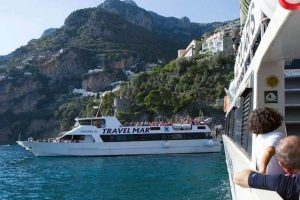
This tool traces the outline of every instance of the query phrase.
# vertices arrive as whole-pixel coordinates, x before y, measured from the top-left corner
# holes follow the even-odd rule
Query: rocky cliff
[[[42,83],[32,78],[29,78],[21,82],[17,82],[16,80],[12,80],[2,81],[0,85],[0,100],[1,104],[0,108],[0,112],[3,113],[9,110],[9,109],[13,109],[15,113],[18,113],[28,111],[32,111],[34,110],[36,105],[40,99],[44,99],[42,98],[44,97],[37,92],[43,88],[43,87]]]
[[[98,91],[102,91],[106,89],[108,89],[112,82],[117,81],[113,79],[115,78],[113,77],[112,77],[111,73],[110,73],[103,71],[98,71],[100,72],[89,73],[84,75],[83,81],[82,84],[82,88],[88,91],[96,92]]]

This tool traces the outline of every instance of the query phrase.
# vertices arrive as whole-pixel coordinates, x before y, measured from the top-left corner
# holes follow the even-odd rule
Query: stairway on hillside
[[[287,134],[290,135],[299,135],[300,137],[300,59],[299,59],[289,62],[285,62],[285,115],[285,119]]]

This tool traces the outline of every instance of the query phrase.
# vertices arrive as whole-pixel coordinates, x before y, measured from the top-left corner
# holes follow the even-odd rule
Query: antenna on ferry
[[[21,135],[19,133],[18,140],[19,142],[20,140]]]
[[[100,105],[96,114],[96,117],[101,117],[102,115],[102,111],[101,113]]]
[[[102,101],[101,102],[101,97],[99,97],[100,99],[99,100],[99,104],[97,108],[98,109],[96,115],[96,117],[101,117],[102,115],[101,109],[101,105]]]
[[[101,117],[102,116],[101,107],[101,99],[99,103],[97,110],[98,108],[96,115],[96,117]]]

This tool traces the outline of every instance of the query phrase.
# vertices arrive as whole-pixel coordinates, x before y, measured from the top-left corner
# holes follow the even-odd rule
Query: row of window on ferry
[[[211,139],[212,137],[210,133],[211,132],[205,132],[201,133],[184,133],[154,134],[134,134],[114,135],[100,135],[101,139],[105,142],[115,142],[134,141],[150,141],[171,140],[183,140],[204,139]],[[67,140],[72,141],[84,141],[86,137],[85,135],[67,135],[60,139],[63,141]]]
[[[100,135],[101,139],[105,142],[112,142],[141,141],[153,141],[172,140],[185,140],[204,139],[212,139],[210,132],[205,132],[207,133],[201,132],[203,133],[181,133],[161,134],[138,134],[118,135]]]

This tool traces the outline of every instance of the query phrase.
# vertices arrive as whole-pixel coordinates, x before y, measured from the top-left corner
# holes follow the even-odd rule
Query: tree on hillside
[[[66,131],[64,130],[69,130],[74,124],[74,119],[79,116],[82,109],[82,102],[78,102],[74,101],[75,102],[72,102],[64,104],[60,107],[59,108],[57,115],[61,122],[61,130]]]
[[[151,92],[146,96],[144,101],[146,106],[150,108],[155,114],[160,115],[166,115],[172,111],[172,93],[168,90],[164,88],[159,88],[161,89],[149,91]]]
[[[181,58],[177,60],[176,65],[177,69],[179,73],[179,75],[181,75],[185,73],[190,65],[190,61],[189,61],[185,58]]]
[[[114,114],[114,102],[115,94],[112,92],[107,93],[103,98],[102,96],[101,104],[100,108],[103,115],[110,116]]]

